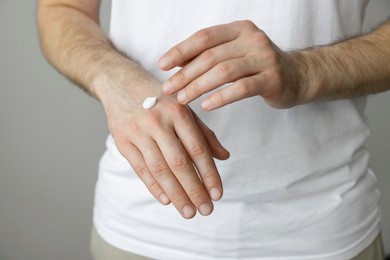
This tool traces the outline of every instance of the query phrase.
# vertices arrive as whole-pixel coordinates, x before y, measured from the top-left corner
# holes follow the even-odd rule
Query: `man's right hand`
[[[219,143],[213,133],[189,108],[178,103],[174,97],[161,95],[161,83],[155,80],[137,64],[116,50],[99,26],[99,0],[40,0],[37,16],[42,49],[50,62],[62,73],[101,101],[105,110],[110,131],[120,152],[130,163],[138,175],[153,195],[163,204],[172,203],[185,218],[192,218],[196,213],[196,208],[204,215],[210,214],[213,209],[212,200],[219,200],[222,195],[222,186],[220,177],[213,160],[213,156],[219,159],[228,159],[229,153]],[[143,109],[142,104],[147,96],[158,96],[159,100],[156,106],[149,110]]]
[[[215,135],[197,116],[188,106],[184,106],[178,103],[175,97],[161,94],[161,83],[151,80],[147,87],[143,88],[142,94],[144,97],[138,100],[133,97],[138,96],[134,90],[122,88],[106,91],[99,97],[105,109],[110,131],[120,152],[129,162],[136,173],[156,199],[165,205],[171,202],[186,220],[194,217],[197,209],[202,215],[209,215],[213,210],[213,201],[219,200],[223,192],[221,180],[213,159],[213,156],[219,159],[227,159],[229,155],[228,151],[220,145]],[[157,104],[152,108],[146,111],[142,106],[143,99],[149,96],[158,96]],[[130,90],[133,95],[129,97]]]

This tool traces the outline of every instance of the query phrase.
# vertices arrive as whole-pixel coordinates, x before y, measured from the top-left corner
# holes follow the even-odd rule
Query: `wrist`
[[[318,79],[318,74],[314,73],[315,69],[312,68],[313,64],[310,64],[311,54],[306,51],[292,51],[286,53],[286,58],[288,65],[288,71],[286,71],[287,77],[291,86],[295,91],[296,95],[296,105],[305,104],[317,99],[320,94],[320,85]]]
[[[160,82],[138,66],[129,61],[128,64],[119,65],[115,69],[106,71],[96,76],[91,85],[91,94],[97,98],[104,106],[111,105],[116,102],[118,98],[125,101],[128,105],[142,106],[142,103],[147,96],[160,96],[162,92]]]
[[[319,48],[315,48],[291,53],[296,82],[300,91],[299,104],[309,103],[310,102],[331,100],[339,94],[340,84],[347,84],[347,83],[342,70],[337,69],[337,67],[330,62],[330,55],[336,55],[328,50],[326,46]]]

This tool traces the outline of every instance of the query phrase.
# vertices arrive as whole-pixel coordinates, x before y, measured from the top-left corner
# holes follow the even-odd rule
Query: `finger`
[[[193,100],[204,94],[213,90],[227,83],[230,83],[247,76],[252,75],[258,71],[258,65],[254,56],[250,56],[226,61],[218,64],[201,76],[192,82],[178,93],[177,97],[178,101],[182,104],[187,104]]]
[[[221,160],[225,160],[229,158],[230,157],[230,153],[229,152],[226,148],[222,146],[214,132],[197,116],[195,112],[191,110],[192,114],[195,120],[195,121],[203,135],[204,136],[207,143],[214,158],[220,159]]]
[[[190,63],[194,58],[187,60],[183,63],[178,66],[179,67],[183,67]]]
[[[192,162],[182,144],[179,140],[174,132],[168,135],[164,134],[164,138],[156,138],[163,155],[171,170],[177,179],[192,202],[202,215],[206,216],[210,214],[213,210],[213,205],[210,199],[209,195],[201,181],[196,171]]]
[[[159,63],[159,67],[163,70],[169,70],[184,63],[188,60],[193,58],[201,53],[206,50],[213,47],[233,40],[239,36],[241,31],[238,25],[233,23],[231,24],[219,25],[200,30],[185,40],[178,44],[172,48],[160,58]]]
[[[219,200],[222,196],[223,191],[222,188],[222,183],[211,153],[206,142],[201,133],[199,129],[195,126],[195,121],[192,117],[185,120],[177,120],[174,126],[176,134],[181,141],[185,149],[190,157],[198,172],[206,189],[208,192],[212,200]]]
[[[209,97],[201,103],[202,108],[206,110],[212,110],[243,99],[253,96],[258,95],[262,96],[269,92],[269,83],[266,81],[263,73],[253,76],[244,78],[237,81],[231,85],[214,93]]]
[[[203,52],[188,64],[176,73],[165,82],[162,87],[165,94],[172,94],[178,91],[186,86],[191,82],[205,73],[219,63],[224,61],[233,59],[241,57],[245,55],[245,51],[242,45],[238,45],[236,41],[232,41],[222,45],[206,50]]]
[[[137,175],[145,185],[154,197],[163,204],[166,205],[170,203],[169,199],[157,181],[153,177],[149,171],[147,166],[141,153],[135,146],[129,143],[126,147],[121,149],[122,150],[122,154],[129,162],[131,166]]]
[[[149,170],[154,178],[160,185],[169,198],[172,203],[175,207],[182,215],[184,218],[189,219],[195,216],[196,212],[193,205],[191,201],[184,190],[179,182],[173,174],[169,166],[161,153],[160,149],[154,141],[152,140],[142,142],[140,151],[142,152],[144,158]]]

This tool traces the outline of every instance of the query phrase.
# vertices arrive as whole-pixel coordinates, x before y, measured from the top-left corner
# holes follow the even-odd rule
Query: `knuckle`
[[[214,175],[213,171],[208,171],[210,172],[203,173],[201,176],[201,180],[202,178],[203,183],[211,183],[215,182],[215,173]]]
[[[124,149],[128,149],[129,143],[127,136],[119,132],[114,133],[116,134],[111,133],[111,136],[112,134],[116,147],[117,145],[118,150]]]
[[[267,61],[268,63],[273,65],[278,64],[278,61],[279,57],[278,53],[272,50],[264,52],[263,57],[263,59]]]
[[[227,100],[224,95],[221,91],[217,91],[219,92],[214,93],[211,98],[212,98],[213,102],[213,103],[218,104],[225,104],[225,100],[226,102]]]
[[[195,200],[199,198],[202,198],[204,195],[205,194],[203,189],[199,188],[193,188],[189,190],[188,194],[190,198]]]
[[[172,165],[172,169],[177,171],[178,170],[182,170],[188,168],[190,164],[189,163],[187,158],[181,155],[178,155],[174,157],[171,162]]]
[[[250,20],[240,20],[242,21],[238,21],[239,25],[246,28],[247,29],[253,29],[258,27]]]
[[[164,175],[167,171],[168,169],[168,165],[167,167],[166,163],[162,162],[157,162],[152,165],[152,172],[155,177],[160,177]]]
[[[185,73],[181,70],[177,72],[175,76],[174,80],[180,82],[185,82],[187,79]]]
[[[136,173],[141,179],[147,174],[148,174],[148,170],[146,166],[145,168],[145,165],[141,164],[135,164],[134,166],[133,164],[133,169]]]
[[[191,83],[191,87],[189,88],[188,89],[188,94],[191,96],[198,96],[200,95],[198,94],[203,92],[203,88],[200,82],[198,81],[200,80],[196,80]]]
[[[265,71],[261,74],[263,78],[264,81],[267,82],[271,82],[272,80],[272,73],[268,70],[266,71]]]
[[[161,117],[151,111],[150,112],[149,114],[148,111],[145,115],[146,118],[148,123],[152,130],[153,129],[158,129],[162,127],[162,122]],[[143,130],[139,129],[138,131],[135,131],[132,129],[133,130],[132,133],[138,133]],[[143,131],[145,131],[144,129]]]
[[[231,65],[224,63],[223,63],[218,66],[218,68],[219,72],[222,77],[223,78],[227,78],[232,74],[233,68],[232,69]]]
[[[248,97],[249,97],[251,92],[251,88],[250,84],[246,81],[243,81],[236,85],[237,88],[239,97],[243,98]]]
[[[132,121],[128,123],[128,129],[129,129],[133,132],[139,132],[141,130],[140,127],[136,122]]]
[[[209,49],[205,51],[204,51],[202,55],[202,59],[207,63],[212,63],[213,59],[214,61],[215,55],[215,54],[213,50]]]
[[[161,190],[161,188],[159,184],[155,181],[152,182],[154,183],[151,183],[149,187],[149,191],[153,194],[158,194]]]
[[[180,104],[176,103],[172,103],[171,107],[170,108],[172,112],[175,117],[175,118],[186,119],[188,118],[189,114],[189,113],[188,109],[184,106]]]
[[[191,147],[190,152],[193,156],[197,157],[198,156],[204,155],[206,152],[207,151],[205,146],[201,145],[195,145]]]
[[[176,46],[174,47],[173,47],[172,51],[174,54],[175,55],[181,57],[183,56],[183,51],[180,46]]]
[[[110,126],[110,132],[116,144],[126,144],[131,136],[129,133],[134,132],[139,133],[140,131],[140,127],[136,122],[132,121],[127,121],[129,122],[123,122],[119,124],[115,124],[115,127]],[[112,122],[109,122],[109,126],[110,124]],[[129,130],[131,131],[126,131]]]
[[[260,45],[260,44],[269,43],[269,39],[267,35],[265,33],[259,32],[255,32],[257,33],[253,33],[250,37],[251,37],[250,40],[253,44]]]
[[[210,30],[204,29],[199,31],[198,32],[196,35],[197,40],[201,43],[201,44],[206,45],[210,42],[212,37],[211,32]]]
[[[183,202],[186,200],[186,197],[184,193],[179,191],[172,193],[170,197],[170,198],[174,203],[178,203]]]

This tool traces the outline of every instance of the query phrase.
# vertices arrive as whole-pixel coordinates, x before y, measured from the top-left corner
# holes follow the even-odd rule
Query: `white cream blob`
[[[153,107],[153,105],[154,107],[157,101],[157,97],[148,97],[144,100],[143,104],[143,108],[145,109],[149,109]]]

